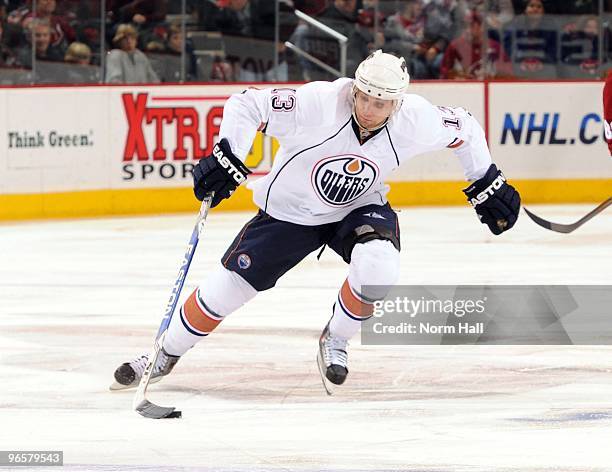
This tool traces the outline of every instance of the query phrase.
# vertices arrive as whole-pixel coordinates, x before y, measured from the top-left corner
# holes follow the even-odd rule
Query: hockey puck
[[[167,418],[181,418],[182,416],[182,412],[178,410],[176,410],[164,417]]]

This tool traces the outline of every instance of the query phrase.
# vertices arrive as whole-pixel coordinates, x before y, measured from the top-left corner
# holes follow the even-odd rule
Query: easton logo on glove
[[[217,142],[213,149],[213,154],[217,160],[221,167],[225,169],[230,177],[239,185],[246,181],[246,175],[231,162],[229,158],[225,155],[223,151]]]
[[[499,190],[506,181],[505,176],[499,170],[499,175],[495,178],[491,184],[482,191],[475,196],[475,198],[470,198],[469,200],[473,207],[475,207],[480,204],[484,202],[498,190]],[[473,188],[468,188],[465,192],[469,194]]]
[[[520,209],[520,195],[512,185],[508,184],[505,177],[501,171],[497,169],[496,164],[491,164],[483,177],[472,183],[472,185],[464,190],[468,200],[475,210],[482,224],[486,224],[492,233],[497,235],[512,228],[517,220]]]
[[[200,160],[193,169],[194,189],[194,193],[197,199],[201,201],[210,193],[214,193],[211,206],[212,209],[224,199],[229,198],[237,187],[244,182],[245,182],[250,171],[238,157],[234,155],[226,138],[222,138],[213,148],[212,154]]]

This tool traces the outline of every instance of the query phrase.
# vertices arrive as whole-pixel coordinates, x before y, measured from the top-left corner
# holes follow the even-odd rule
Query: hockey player
[[[312,252],[327,245],[348,263],[348,275],[341,287],[329,321],[319,339],[318,364],[326,390],[344,382],[348,373],[347,344],[360,328],[361,322],[371,316],[374,302],[384,297],[399,275],[400,232],[396,215],[386,199],[385,177],[408,159],[428,151],[452,148],[471,184],[464,191],[481,221],[496,235],[513,227],[519,213],[521,197],[492,162],[483,130],[471,114],[462,108],[436,107],[418,95],[406,94],[409,77],[404,59],[377,50],[360,64],[353,79],[343,78],[330,82],[311,82],[299,88],[250,89],[232,96],[226,103],[219,138],[210,157],[202,159],[194,169],[194,192],[199,201],[214,190],[213,207],[229,197],[249,172],[243,163],[258,129],[278,139],[280,146],[270,173],[254,183],[254,200],[260,210],[241,230],[224,255],[218,268],[188,298],[172,319],[153,373],[157,379],[168,374],[181,356],[196,343],[211,333],[225,317],[253,298],[258,292],[272,288],[280,277]],[[115,373],[115,389],[137,385],[147,362],[146,355],[120,366]]]
[[[608,72],[603,91],[604,127],[604,132],[605,136],[608,146],[611,157],[612,155],[612,87],[612,70]]]

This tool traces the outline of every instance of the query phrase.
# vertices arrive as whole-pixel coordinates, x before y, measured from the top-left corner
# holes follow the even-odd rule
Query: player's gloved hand
[[[211,155],[201,159],[193,169],[194,193],[197,199],[201,201],[211,192],[215,192],[211,203],[211,207],[215,207],[224,199],[229,198],[236,188],[247,179],[247,175],[252,172],[246,167],[242,161],[233,154],[227,139],[223,138],[220,142],[215,145]]]
[[[482,223],[487,225],[492,233],[498,235],[511,228],[515,223],[518,217],[520,210],[520,196],[513,186],[508,184],[505,177],[495,164],[491,164],[485,175],[480,179],[475,181],[467,188],[463,190],[474,208]]]

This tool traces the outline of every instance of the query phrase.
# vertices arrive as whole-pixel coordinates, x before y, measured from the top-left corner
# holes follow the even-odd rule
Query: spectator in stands
[[[309,15],[314,16],[319,15],[326,8],[327,2],[326,0],[293,0],[293,7]]]
[[[482,7],[477,10],[484,16],[486,25],[489,29],[500,30],[506,25],[512,21],[515,15],[513,5],[511,0],[488,0],[482,3]]]
[[[251,21],[251,2],[248,0],[226,0],[224,1],[218,1],[219,8],[216,14],[215,20],[217,29],[226,35],[239,36],[251,36],[253,32]]]
[[[416,59],[417,55],[424,53],[423,48],[424,36],[425,18],[423,14],[423,4],[422,0],[406,0],[401,10],[387,19],[384,31],[386,42],[385,50],[405,58],[411,75],[414,79],[425,78],[427,74],[425,67],[422,62]]]
[[[395,12],[397,9],[397,5],[392,5],[395,3],[401,3],[399,2],[388,2],[392,4],[386,8],[382,6],[379,0],[357,0],[356,4],[357,12],[357,16],[361,10],[368,10],[377,11],[378,13],[382,13],[385,18],[385,20],[388,15],[388,10],[391,9]]]
[[[36,12],[29,11],[22,19],[22,27],[28,30],[28,25],[34,18],[46,20],[49,24],[51,29],[51,46],[59,48],[63,51],[67,48],[68,44],[76,39],[76,35],[74,30],[66,18],[55,14],[57,4],[55,0],[37,0],[36,5]]]
[[[598,14],[599,9],[599,0],[543,0],[543,4],[544,8],[548,14],[562,15]],[[524,0],[513,0],[515,7],[515,11],[518,13],[524,11]],[[612,2],[609,0],[604,0],[603,3],[609,7],[612,6]]]
[[[7,22],[12,25],[17,25],[21,26],[24,17],[30,12],[31,4],[30,0],[25,2],[21,2],[17,5],[14,5],[14,8],[10,8],[7,10],[8,12]]]
[[[172,24],[168,29],[165,47],[165,51],[172,54],[181,54],[183,47],[183,36],[180,25]]]
[[[85,5],[87,8],[89,10],[89,6],[94,0],[60,0],[57,5],[54,13],[65,18],[67,22],[73,26],[75,26],[77,19],[83,18],[77,16],[77,10],[79,10],[81,5]],[[94,13],[93,11],[87,11],[91,15],[95,14],[100,15],[100,10],[98,6],[98,11]]]
[[[349,38],[347,48],[347,74],[353,77],[358,65],[374,51],[378,49],[383,49],[385,45],[385,37],[383,32],[375,28],[376,21],[380,29],[384,28],[385,16],[379,12],[377,17],[374,9],[366,9],[358,11],[357,22],[354,32]]]
[[[480,8],[475,9],[484,17],[486,30],[485,33],[486,37],[501,45],[504,28],[515,18],[514,9],[511,0],[487,0],[481,4]]]
[[[434,79],[439,77],[439,71],[445,49],[453,38],[457,36],[457,29],[461,22],[461,10],[456,0],[432,0],[425,6],[424,13],[425,21],[424,36],[424,40],[416,52],[415,60],[420,62],[419,70],[425,70],[425,78]]]
[[[480,80],[493,77],[509,77],[513,71],[508,57],[504,54],[500,43],[484,36],[483,19],[479,12],[473,11],[467,15],[466,25],[462,34],[457,38],[453,39],[445,51],[440,70],[440,78],[445,79],[475,79]]]
[[[224,36],[226,59],[233,65],[235,77],[240,81],[288,81],[288,65],[286,61],[284,41],[288,39],[294,28],[294,22],[282,21],[280,27],[280,42],[275,44],[275,3],[268,0],[226,0],[219,3],[220,7],[216,14],[215,28]],[[278,54],[279,59],[278,68],[274,68],[275,47]],[[281,13],[287,11],[287,7],[282,2],[279,6]]]
[[[211,81],[216,82],[222,82],[235,81],[234,75],[234,71],[231,64],[223,58],[219,57],[215,57],[213,62],[211,66],[210,77],[204,77],[198,76],[199,80]]]
[[[164,22],[167,14],[167,0],[106,0],[106,8],[113,23],[134,23],[144,29],[157,23]]]
[[[543,18],[545,13],[544,3],[543,0],[527,0],[525,3],[525,7],[523,13],[525,16],[523,20],[530,26],[535,27],[539,25]]]
[[[99,83],[101,76],[99,67],[92,66],[92,52],[88,45],[80,42],[72,42],[69,46],[64,57],[65,66],[63,67],[61,79],[63,83],[71,83],[75,84],[82,83]]]
[[[18,8],[23,4],[28,2],[29,0],[25,2],[22,0],[2,0],[2,2],[7,8],[7,12],[10,12]]]
[[[17,59],[13,51],[5,44],[4,31],[4,22],[0,20],[0,67],[13,67],[17,64]]]
[[[504,47],[512,61],[515,75],[521,77],[548,78],[554,78],[556,74],[558,34],[557,27],[546,17],[543,0],[528,0],[525,5],[524,12],[513,20],[504,33]]]
[[[163,45],[167,33],[165,20],[167,14],[168,0],[106,0],[106,6],[109,20],[115,27],[119,24],[132,24],[137,27],[139,33],[138,37],[139,41],[138,47],[144,50],[149,43],[156,41]]]
[[[319,15],[319,19],[326,24],[338,32],[348,37],[350,37],[354,30],[357,19],[357,0],[334,0],[332,4],[328,7]]]
[[[524,13],[526,0],[512,0],[513,6],[514,6],[514,10],[516,14],[520,14]],[[554,4],[556,0],[543,0],[543,5],[544,3],[545,10],[552,14],[560,13],[550,3]]]
[[[224,14],[221,7],[216,0],[195,0],[192,6],[196,19],[198,30],[210,32],[221,32],[224,24],[222,21],[218,21],[219,17]],[[197,67],[199,79],[224,82],[229,81],[235,81],[234,70],[231,64],[227,61],[223,55],[218,55],[213,58],[209,73],[208,67]],[[207,63],[209,58],[200,58],[200,64]],[[229,6],[225,3],[225,7]]]
[[[86,44],[90,49],[92,53],[92,64],[100,64],[100,56],[105,53],[106,43],[102,35],[102,26],[107,20],[106,16],[101,17],[100,10],[101,0],[62,0],[58,5],[58,13],[62,14],[71,21],[71,25],[75,28],[76,41]],[[111,32],[112,28],[110,23],[107,24]]]
[[[107,56],[106,67],[105,82],[110,83],[140,83],[149,82],[156,83],[160,81],[157,75],[153,70],[149,61],[145,54],[137,48],[137,40],[138,34],[135,28],[129,24],[122,24],[117,27],[116,33],[113,39],[113,43],[117,48],[110,51]]]
[[[559,2],[564,4],[562,13],[566,14],[575,15],[593,15],[598,13],[599,9],[599,0],[576,0],[569,2]]]
[[[599,65],[599,19],[595,16],[590,15],[580,18],[576,25],[576,29],[573,28],[561,35],[561,53],[560,76],[572,78],[579,77],[597,77]]]
[[[73,42],[68,47],[64,57],[64,61],[68,63],[76,64],[81,65],[90,65],[92,56],[91,50],[88,45],[78,42]]]
[[[217,10],[215,21],[216,31],[220,31],[224,35],[248,37],[252,37],[258,39],[273,40],[275,36],[275,4],[269,0],[219,0],[218,3],[222,7]],[[295,26],[295,22],[282,21],[280,27],[281,41],[289,37]],[[291,11],[289,7],[282,2],[279,6],[281,14]]]
[[[175,56],[180,56],[183,51],[184,36],[180,26],[176,24],[172,24],[168,29],[167,37],[164,46],[163,52]],[[192,81],[196,79],[196,59],[193,47],[190,41],[185,42],[185,59],[186,69],[185,80]]]
[[[7,11],[7,16],[5,20],[1,22],[2,24],[2,44],[8,50],[12,51],[15,56],[17,50],[26,45],[25,37],[20,22],[13,22],[14,19],[11,15],[12,11]]]
[[[501,43],[501,31],[515,16],[512,0],[459,0],[458,6],[460,23],[456,25],[456,31],[464,31],[467,25],[464,20],[470,12],[478,12],[482,17],[484,21],[483,23],[487,37],[495,40]]]
[[[340,70],[340,48],[336,39],[305,23],[300,23],[295,30],[290,40],[298,47],[313,56],[318,60],[336,70]],[[334,0],[316,19],[341,34],[349,38],[354,34],[357,17],[357,0]],[[308,81],[315,80],[332,80],[338,77],[325,70],[312,62],[301,57],[297,57],[302,74],[301,79]]]
[[[218,31],[217,20],[221,9],[217,3],[217,0],[200,0],[193,3],[193,8],[197,23],[197,29],[201,31]]]
[[[40,19],[36,18],[28,23],[28,34],[26,34],[26,40],[33,38],[36,60],[45,61],[63,61],[64,55],[62,49],[51,44],[52,33],[51,26],[48,19]],[[29,43],[18,51],[18,63],[22,66],[28,68],[32,68],[32,47]]]

